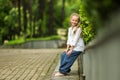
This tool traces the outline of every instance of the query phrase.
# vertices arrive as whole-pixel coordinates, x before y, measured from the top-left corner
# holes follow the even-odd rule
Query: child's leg
[[[66,52],[65,51],[61,54],[60,65],[64,64],[64,59],[66,55]]]
[[[73,64],[81,52],[79,51],[72,51],[71,55],[67,55],[66,53],[61,56],[62,57],[61,60],[62,58],[59,70],[60,73],[66,74],[71,71],[70,70],[70,69]]]

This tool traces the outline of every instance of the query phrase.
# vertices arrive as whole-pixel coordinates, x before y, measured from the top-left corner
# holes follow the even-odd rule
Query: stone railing
[[[81,55],[80,54],[79,61],[79,67],[80,77],[81,79],[79,80],[120,80],[120,61],[119,63],[120,59],[120,15],[118,14],[119,15],[115,14],[117,15],[113,17],[115,18],[112,18],[110,22],[109,21],[107,25],[104,26],[106,26],[103,30],[99,30],[99,32],[96,38],[96,39],[86,46],[85,52]]]

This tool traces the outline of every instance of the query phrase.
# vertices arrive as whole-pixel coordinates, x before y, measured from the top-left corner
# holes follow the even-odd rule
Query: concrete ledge
[[[77,60],[76,60],[71,69],[71,71],[69,75],[57,77],[54,76],[55,73],[58,72],[59,66],[59,62],[51,78],[51,80],[79,80],[78,69],[78,64]]]

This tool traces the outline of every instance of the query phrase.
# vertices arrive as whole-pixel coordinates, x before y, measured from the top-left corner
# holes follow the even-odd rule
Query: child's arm
[[[69,43],[70,45],[70,27],[68,30],[68,36],[67,43],[67,47],[65,51],[68,52],[70,47]]]

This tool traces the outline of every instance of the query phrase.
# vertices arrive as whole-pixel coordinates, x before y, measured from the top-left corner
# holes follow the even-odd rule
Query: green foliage
[[[9,10],[12,8],[12,4],[11,4],[10,0],[0,0],[0,45],[3,41],[2,42],[2,37],[6,35],[8,32],[7,33],[8,30],[8,26],[5,26],[5,24],[4,20],[5,16],[7,16],[9,14]],[[6,29],[7,31],[5,31]]]
[[[70,25],[70,19],[69,19],[71,14],[77,12],[75,13],[79,13],[79,10],[80,6],[79,8],[80,4],[80,0],[66,0],[65,7],[65,16],[66,14],[65,19],[63,22],[63,27],[67,29]],[[74,3],[74,4],[73,5],[73,3]]]
[[[41,40],[59,40],[60,38],[61,37],[57,35],[53,35],[53,36],[44,37],[36,38],[31,38],[27,39],[23,38],[23,37],[15,40],[7,41],[9,42],[4,45],[11,45],[20,44],[25,42],[28,41]]]
[[[16,39],[15,36],[16,35],[18,31],[18,8],[13,8],[15,7],[11,8],[9,11],[9,14],[4,17],[4,21],[5,25],[3,31],[3,35],[4,33],[7,37],[8,36],[7,40],[11,40],[10,36],[13,36],[14,35],[14,37],[12,37],[12,39]]]
[[[92,23],[92,24],[96,25],[94,26],[97,30],[97,28],[102,27],[103,24],[110,18],[112,13],[117,10],[119,9],[120,5],[119,6],[120,1],[118,0],[81,0],[83,5],[83,7],[85,11],[85,12],[87,15],[89,19]]]
[[[93,26],[93,25],[88,18],[88,15],[87,17],[84,7],[83,9],[83,4],[84,3],[80,2],[80,18],[81,22],[80,26],[82,29],[82,33],[85,43],[86,44],[91,41],[94,37],[96,32]]]
[[[0,33],[0,44],[2,44],[2,35]]]
[[[4,21],[6,26],[11,27],[17,27],[18,25],[17,21],[18,23],[18,11],[17,13],[18,9],[16,8],[12,8],[9,13],[9,15],[5,16]],[[10,28],[9,27],[9,29],[10,29]]]
[[[83,29],[83,36],[85,40],[86,44],[87,43],[94,38],[96,33],[98,29],[103,28],[103,24],[110,18],[112,13],[118,10],[119,10],[120,7],[119,2],[118,0],[79,0],[81,1],[80,4],[80,8],[81,22],[81,26]]]
[[[46,22],[47,24],[47,20],[48,18],[46,14],[45,13],[43,17],[44,17],[42,24],[42,27],[43,35],[48,35],[46,34],[48,31],[47,26]]]
[[[9,45],[20,44],[25,42],[25,39],[23,38],[19,38],[21,39],[14,39],[16,40],[7,41],[9,42],[4,45]]]
[[[70,18],[68,17],[66,17],[63,23],[65,29],[69,29],[68,28],[70,25]]]
[[[39,37],[40,37],[39,34],[43,34],[41,35],[44,36],[44,37],[50,35],[48,34],[49,30],[49,19],[50,15],[48,14],[50,9],[48,6],[49,5],[49,1],[44,1],[46,2],[45,5],[46,5],[43,11],[44,11],[43,19],[41,22],[39,18],[38,7],[39,3],[38,0],[33,0],[32,3],[32,13],[33,21],[30,21],[30,14],[28,10],[28,6],[31,6],[26,4],[27,8],[27,20],[26,35],[24,32],[23,12],[23,8],[21,4],[21,10],[20,8],[21,14],[21,27],[20,25],[21,31],[19,36],[17,33],[18,31],[19,33],[18,27],[19,29],[18,20],[19,20],[18,13],[18,6],[14,7],[13,6],[13,5],[16,6],[10,2],[13,2],[10,0],[0,0],[0,24],[1,22],[0,27],[0,42],[2,42],[2,40],[14,40],[9,42],[11,42],[11,44],[24,42],[24,40],[20,38],[22,37],[26,38],[25,42],[29,38],[34,40],[34,38]],[[79,9],[80,7],[81,22],[81,26],[83,29],[83,35],[86,43],[93,39],[95,32],[93,28],[93,26],[90,21],[90,19],[89,21],[86,15],[85,8],[85,6],[83,10],[80,6],[81,4],[82,6],[84,2],[83,0],[83,3],[80,3],[80,0],[65,0],[65,18],[63,22],[61,21],[62,1],[62,0],[58,1],[53,1],[54,3],[53,7],[54,9],[54,15],[53,13],[54,18],[53,21],[55,21],[51,24],[53,24],[53,30],[56,30],[52,35],[56,35],[57,30],[57,28],[64,28],[68,29],[69,25],[69,18],[71,13],[75,12],[79,13]],[[42,31],[39,31],[39,27],[41,27]],[[56,36],[55,38],[53,37],[52,39],[56,39]],[[12,36],[12,38],[8,38],[11,36]],[[107,3],[106,3],[104,4],[109,4]],[[4,39],[1,38],[4,37]],[[45,39],[46,38],[42,39],[45,40]],[[30,36],[33,35],[35,36]],[[30,26],[32,25],[32,27]],[[82,10],[84,11],[81,11]],[[30,24],[31,22],[31,25]],[[46,39],[47,41],[47,38]],[[49,38],[48,39],[49,41]]]
[[[53,36],[42,37],[38,38],[30,38],[25,41],[37,40],[59,40],[60,38],[61,37],[57,35],[53,35]]]
[[[0,0],[0,30],[3,26],[4,28],[4,21],[3,20],[5,16],[9,14],[9,11],[12,7],[11,2],[8,0]]]
[[[18,31],[18,8],[17,7],[15,8],[14,6],[11,10],[10,10],[8,15],[4,17],[5,28],[6,27],[5,30],[3,29],[7,36],[9,34],[9,32],[11,32],[11,35],[17,34],[17,31]],[[31,32],[31,28],[30,28],[30,21],[29,18],[30,18],[30,15],[27,10],[27,15],[26,16],[27,16],[27,20],[29,21],[27,22],[27,32],[26,32],[26,35],[24,35],[23,31],[24,31],[24,24],[23,24],[23,7],[22,6],[20,10],[21,10],[21,15],[22,17],[21,17],[21,36],[30,36],[32,32]],[[11,32],[11,29],[13,32]],[[7,29],[6,28],[7,28]],[[7,30],[7,31],[6,31]]]

